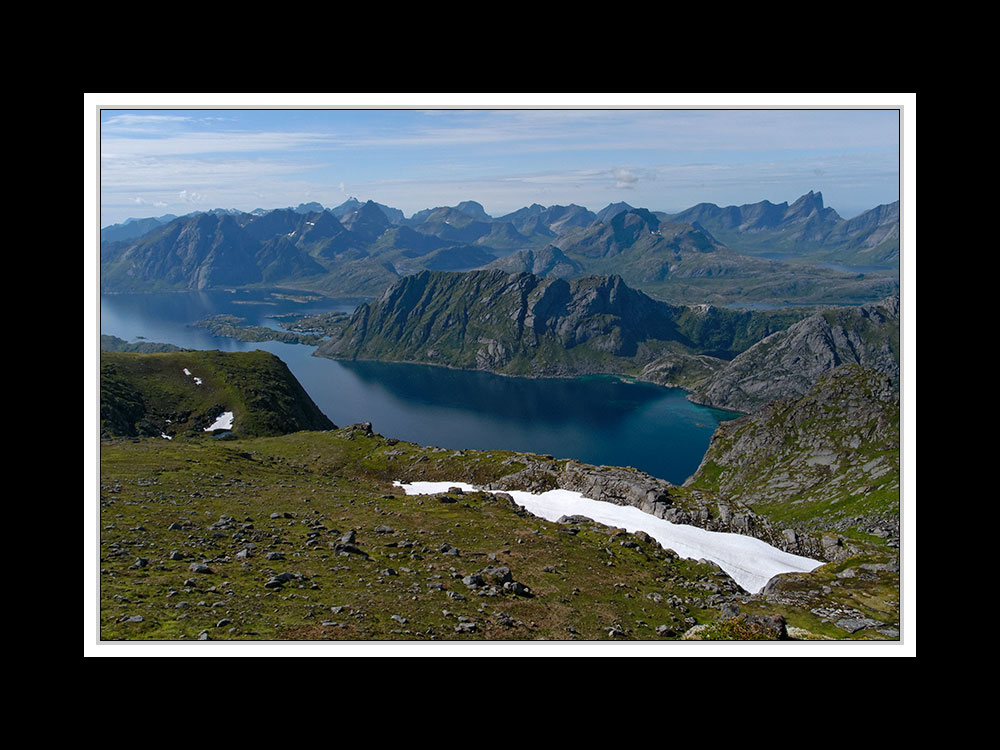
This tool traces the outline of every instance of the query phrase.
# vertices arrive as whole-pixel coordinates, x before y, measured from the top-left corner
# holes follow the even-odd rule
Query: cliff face
[[[776,400],[754,414],[720,424],[699,469],[687,484],[749,506],[778,525],[803,531],[841,531],[853,529],[891,540],[899,536],[899,503],[900,393],[890,377],[869,367],[846,363],[823,376],[804,396]]]
[[[715,352],[744,347],[773,331],[773,325],[788,325],[784,318],[717,310],[712,316],[655,300],[627,286],[618,275],[567,280],[494,270],[462,273],[424,272],[400,280],[375,301],[359,308],[339,335],[320,346],[316,354],[333,358],[418,362],[528,376],[555,376],[604,373],[628,375],[673,385],[692,385],[724,364]]]
[[[640,342],[653,338],[664,341],[680,339],[672,318],[673,309],[627,287],[618,277],[596,277],[572,281],[544,278],[525,273],[507,274],[501,271],[482,271],[462,274],[424,272],[401,280],[374,302],[358,309],[340,337],[321,346],[318,353],[323,356],[437,363],[457,367],[507,372],[530,361],[533,374],[557,374],[571,370],[583,349],[596,359],[635,356]]]
[[[899,332],[900,302],[897,296],[878,303],[818,313],[762,340],[739,355],[694,391],[692,400],[707,405],[748,413],[755,412],[774,399],[804,395],[820,376],[843,364],[851,363],[873,368],[898,383],[900,376],[900,336]]]

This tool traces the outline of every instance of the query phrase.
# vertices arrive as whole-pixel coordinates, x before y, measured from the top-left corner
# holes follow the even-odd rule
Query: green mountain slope
[[[746,504],[778,523],[803,529],[870,534],[899,542],[899,503],[900,393],[889,377],[873,369],[854,364],[844,364],[822,376],[805,395],[772,401],[756,413],[726,422],[717,429],[701,466],[688,485],[717,493]]]
[[[424,272],[400,280],[375,301],[359,307],[343,330],[319,346],[316,354],[333,358],[417,362],[527,376],[563,376],[581,374],[617,374],[641,377],[665,384],[692,385],[723,365],[720,358],[800,319],[801,313],[738,312],[705,307],[696,310],[659,302],[627,286],[620,277],[588,277],[569,281],[497,270],[460,273]]]
[[[151,436],[171,438],[204,434],[223,414],[232,413],[232,425],[227,430],[239,436],[263,436],[284,434],[301,430],[334,429],[333,423],[321,413],[282,361],[268,352],[225,353],[214,351],[190,351],[162,353],[125,353],[102,351],[100,360],[101,414],[101,434],[108,437]]]

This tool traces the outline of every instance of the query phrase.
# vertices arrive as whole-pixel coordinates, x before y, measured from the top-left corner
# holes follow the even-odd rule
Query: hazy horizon
[[[421,210],[475,200],[494,218],[530,205],[581,205],[595,212],[614,202],[673,214],[703,202],[724,206],[761,202],[790,203],[811,191],[823,193],[824,203],[846,219],[900,198],[900,109],[744,109],[318,109],[183,109],[165,108],[99,109],[100,227],[135,219],[218,209],[252,210],[291,207],[315,201],[330,209],[352,196],[397,208],[408,217]]]

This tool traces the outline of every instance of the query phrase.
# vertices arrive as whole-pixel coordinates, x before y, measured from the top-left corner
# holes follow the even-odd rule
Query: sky
[[[900,198],[900,99],[873,100],[867,95],[805,106],[792,96],[776,106],[734,98],[734,104],[683,104],[663,95],[569,95],[504,97],[451,95],[408,98],[317,95],[313,97],[107,94],[95,97],[100,227],[136,218],[223,208],[244,210],[280,208],[315,201],[332,208],[350,197],[387,204],[410,216],[418,210],[476,200],[495,218],[528,205],[582,205],[594,211],[619,201],[656,211],[676,212],[702,202],[734,206],[764,200],[790,203],[811,190],[823,193],[824,203],[846,218]]]

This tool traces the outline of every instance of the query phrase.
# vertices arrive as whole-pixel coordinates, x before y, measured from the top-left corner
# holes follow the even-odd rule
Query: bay
[[[692,404],[683,391],[608,377],[560,379],[517,378],[424,365],[337,361],[313,356],[316,347],[276,342],[249,343],[215,336],[193,323],[223,312],[245,318],[249,324],[278,328],[277,317],[288,313],[352,312],[359,300],[332,300],[269,290],[239,290],[183,293],[101,295],[101,332],[130,341],[145,340],[189,348],[228,351],[267,350],[282,359],[320,408],[337,426],[370,421],[377,433],[416,443],[453,449],[498,449],[540,453],[601,465],[631,466],[679,485],[696,470],[719,423],[739,415]]]

